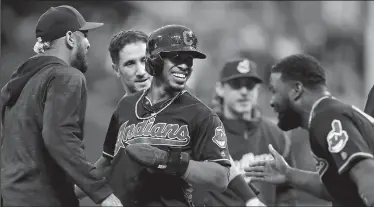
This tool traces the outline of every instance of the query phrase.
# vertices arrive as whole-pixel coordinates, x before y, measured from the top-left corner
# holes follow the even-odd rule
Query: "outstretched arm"
[[[353,166],[349,172],[349,174],[351,178],[356,184],[361,198],[367,206],[373,207],[374,205],[374,180],[372,177],[374,173],[374,160],[372,159],[363,159]]]
[[[329,201],[333,201],[332,197],[330,196],[322,182],[318,173],[316,172],[300,170],[295,168],[288,168],[287,172],[285,174],[286,179],[286,183],[287,183],[297,188],[313,195],[319,198]]]
[[[273,156],[275,160],[265,161],[258,161],[251,163],[249,167],[245,168],[245,175],[251,178],[252,181],[257,181],[264,182],[277,185],[282,184],[288,184],[322,199],[332,201],[332,197],[328,193],[323,184],[317,172],[304,171],[290,167],[283,157],[269,144],[269,151]]]

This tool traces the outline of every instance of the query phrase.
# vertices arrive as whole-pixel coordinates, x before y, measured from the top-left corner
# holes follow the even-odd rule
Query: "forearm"
[[[190,160],[186,171],[183,177],[187,182],[199,188],[209,191],[219,191],[223,192],[227,187],[229,179],[229,169],[217,163],[213,162],[201,162]]]
[[[294,188],[290,186],[291,187],[285,187],[283,186],[280,188],[279,189],[277,185],[276,194],[275,205],[278,206],[297,206],[297,190]]]
[[[96,167],[97,171],[97,175],[100,177],[108,177],[111,169],[111,160],[108,159],[102,156],[101,156],[97,162],[93,165]]]
[[[61,168],[73,179],[77,186],[79,186],[95,203],[99,203],[108,196],[112,193],[112,191],[104,178],[98,176],[98,172],[93,165],[89,163],[85,156],[82,148],[77,146],[82,146],[81,141],[77,138],[68,134],[62,133],[58,133],[58,131],[52,130],[50,128],[49,132],[44,131],[43,135],[46,147],[48,151]]]
[[[108,159],[102,156],[101,156],[97,162],[95,163],[96,171],[96,175],[99,177],[106,177],[108,176],[111,169],[111,161]],[[77,186],[75,186],[75,193],[78,198],[78,199],[82,199],[86,197],[87,195]]]
[[[84,76],[79,73],[75,73],[76,70],[67,69],[56,72],[55,76],[50,82],[44,105],[43,117],[42,134],[43,139],[46,149],[56,162],[72,180],[76,184],[96,203],[100,203],[112,193],[112,191],[104,178],[97,176],[95,167],[88,161],[84,153],[83,146],[83,133],[84,113],[86,110],[86,86]]]
[[[364,203],[369,207],[374,207],[374,180],[372,179],[372,175],[374,171],[374,161],[371,159],[363,159],[356,164],[349,170],[349,174],[352,181],[356,184],[358,191],[359,194]]]
[[[286,174],[286,178],[288,183],[296,188],[304,191],[324,200],[330,201],[334,200],[332,198],[327,191],[325,187],[321,181],[318,173],[317,172],[305,171],[293,168],[290,168]]]
[[[256,198],[259,193],[259,191],[251,184],[246,182],[244,177],[241,174],[235,165],[235,164],[232,158],[230,156],[230,161],[231,165],[230,170],[229,183],[227,189],[229,189],[233,191],[237,195],[246,202],[254,198]]]

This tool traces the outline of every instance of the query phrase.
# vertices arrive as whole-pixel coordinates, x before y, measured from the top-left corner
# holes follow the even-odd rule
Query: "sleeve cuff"
[[[348,170],[352,167],[351,164],[358,159],[374,158],[372,154],[364,152],[358,152],[349,156],[345,163],[339,167],[338,172],[340,174],[342,174]]]
[[[229,159],[214,159],[210,160],[206,160],[206,161],[211,162],[215,162],[222,165],[227,167],[231,167],[231,163]]]

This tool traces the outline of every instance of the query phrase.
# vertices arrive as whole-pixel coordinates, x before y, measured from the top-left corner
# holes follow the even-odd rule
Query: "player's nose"
[[[90,43],[88,39],[87,40],[87,51],[90,47]]]
[[[136,66],[136,75],[139,76],[145,76],[146,74],[145,65],[141,63],[137,63]]]

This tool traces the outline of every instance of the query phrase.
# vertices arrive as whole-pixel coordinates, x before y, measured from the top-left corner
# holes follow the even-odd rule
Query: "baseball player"
[[[273,147],[269,146],[270,153],[275,157],[274,161],[261,161],[253,164],[246,170],[248,176],[255,180],[277,184],[286,182],[300,189],[326,200],[333,202],[334,206],[374,206],[374,162],[373,158],[374,146],[374,119],[356,107],[342,102],[332,97],[327,88],[324,70],[317,60],[310,56],[298,54],[289,56],[281,60],[272,67],[270,89],[273,94],[271,101],[271,105],[278,114],[278,126],[286,131],[299,127],[308,130],[311,149],[315,158],[318,172],[308,172],[289,167],[287,163],[283,158]]]
[[[149,88],[153,77],[145,71],[145,62],[146,46],[148,35],[140,31],[130,30],[128,31],[122,31],[112,36],[109,47],[108,49],[112,60],[112,68],[124,87],[125,92],[125,96],[131,95],[135,93]],[[108,177],[111,170],[111,161],[114,155],[104,153],[95,164],[95,167],[99,170],[99,175]],[[76,186],[75,192],[80,200],[87,195]],[[126,186],[121,186],[121,188],[115,190],[116,195],[120,194]],[[112,178],[114,183],[120,182],[116,178]],[[115,141],[112,146],[115,146]],[[117,188],[117,185],[113,186]]]
[[[184,90],[186,82],[191,75],[194,58],[205,59],[205,55],[197,50],[197,38],[190,28],[178,25],[167,25],[153,32],[148,39],[146,50],[146,71],[154,77],[149,89],[124,97],[120,102],[112,117],[104,148],[105,155],[113,155],[112,167],[113,177],[120,172],[120,176],[125,177],[131,174],[135,169],[127,169],[123,164],[129,159],[136,161],[141,166],[146,168],[134,177],[130,177],[141,184],[136,186],[136,195],[132,195],[133,206],[192,206],[191,191],[193,186],[209,190],[223,191],[228,186],[230,161],[225,133],[219,117],[199,100],[188,92]],[[118,142],[116,150],[111,142]]]
[[[234,161],[237,168],[244,173],[244,167],[247,167],[249,163],[259,160],[273,159],[267,148],[269,144],[273,144],[276,149],[282,153],[282,154],[290,164],[294,164],[294,160],[291,151],[291,142],[284,132],[280,129],[271,121],[261,115],[261,111],[257,105],[257,101],[262,80],[257,73],[257,65],[254,61],[247,59],[236,59],[225,63],[220,75],[220,79],[216,85],[215,96],[213,100],[213,107],[222,120],[226,132],[230,154]],[[280,205],[295,206],[295,201],[291,186],[283,185],[276,186],[262,183],[254,183],[254,185],[260,189],[259,199],[269,206]],[[221,193],[212,192],[207,193],[196,191],[197,197],[203,197],[204,204],[208,206],[244,206],[245,204],[237,193],[228,188],[225,192]]]
[[[152,78],[149,74],[145,72],[145,67],[144,63],[145,57],[145,52],[147,37],[143,32],[137,31],[123,31],[115,35],[114,35],[110,43],[109,49],[113,63],[113,68],[120,79],[126,91],[126,95],[130,95],[143,90],[148,84]],[[238,192],[244,201],[247,201],[248,206],[252,205],[256,206],[260,206],[261,204],[258,200],[255,195],[246,183],[244,179],[235,168],[233,165],[230,169],[230,181],[228,188]],[[103,155],[96,164],[96,166],[106,172],[110,171],[111,161],[113,156],[112,154],[108,154],[104,151]],[[118,188],[119,189],[115,189],[115,193],[122,195],[127,190],[126,186],[118,185],[119,181],[124,178],[113,178],[113,183],[117,184]],[[79,197],[83,198],[82,192],[78,191]],[[108,148],[109,145],[106,140],[106,145]],[[107,137],[109,141],[113,138]],[[113,147],[115,144],[113,141],[112,143]]]
[[[1,177],[1,192],[4,206],[51,206],[72,207],[79,206],[79,202],[73,191],[74,184],[78,185],[96,203],[100,203],[105,206],[121,206],[120,201],[114,196],[110,187],[105,179],[97,175],[94,166],[88,162],[83,152],[83,127],[87,96],[86,81],[83,73],[88,69],[86,52],[90,46],[86,31],[102,26],[102,23],[86,22],[83,16],[74,8],[70,6],[64,5],[48,9],[38,20],[35,31],[37,40],[34,50],[37,54],[26,61],[13,73],[11,79],[1,91],[2,110]]]

